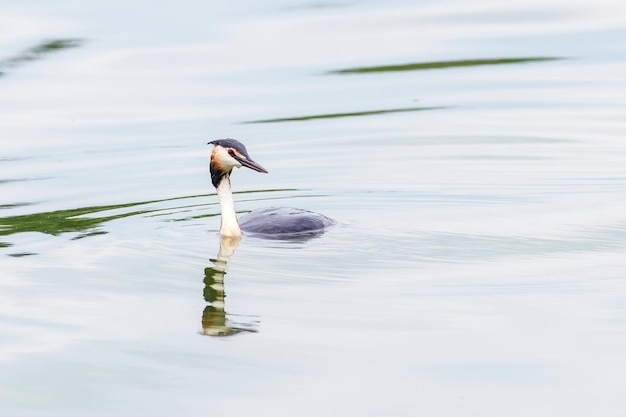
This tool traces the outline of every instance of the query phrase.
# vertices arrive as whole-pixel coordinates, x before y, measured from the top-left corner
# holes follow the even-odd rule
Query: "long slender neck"
[[[235,237],[241,236],[241,230],[238,223],[233,200],[229,177],[228,175],[224,175],[216,188],[221,210],[221,219],[220,236]]]

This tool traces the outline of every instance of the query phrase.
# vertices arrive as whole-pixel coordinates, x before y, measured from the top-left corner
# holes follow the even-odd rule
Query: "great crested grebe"
[[[235,139],[219,139],[207,143],[215,145],[211,154],[209,168],[213,185],[216,188],[221,210],[221,218],[220,235],[228,237],[241,237],[242,231],[263,237],[276,238],[307,235],[319,233],[336,222],[332,219],[317,213],[296,208],[276,207],[257,209],[244,216],[238,221],[235,211],[230,182],[230,175],[233,168],[244,166],[259,172],[265,173],[269,172],[250,158],[244,145]]]

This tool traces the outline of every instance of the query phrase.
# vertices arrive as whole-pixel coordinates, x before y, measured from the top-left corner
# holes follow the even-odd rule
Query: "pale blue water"
[[[625,413],[626,352],[626,7],[617,1],[550,2],[325,2],[147,3],[14,2],[0,5],[0,416],[183,416],[201,414],[236,416],[410,416],[424,414],[434,416],[621,416]],[[236,205],[241,212],[276,204],[319,211],[339,222],[322,237],[298,243],[244,237],[227,261],[221,296],[219,211],[208,173],[209,139],[237,137],[269,174],[240,169],[233,173]]]

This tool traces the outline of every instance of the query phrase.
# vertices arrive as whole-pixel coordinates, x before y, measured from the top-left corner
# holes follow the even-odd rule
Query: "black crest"
[[[212,144],[217,145],[228,148],[232,148],[248,159],[250,158],[247,152],[245,145],[238,141],[230,138],[220,139],[208,142],[208,144]]]

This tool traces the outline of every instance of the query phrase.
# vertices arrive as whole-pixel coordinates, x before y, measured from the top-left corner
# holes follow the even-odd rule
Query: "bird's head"
[[[233,168],[244,166],[254,170],[258,172],[267,173],[268,171],[251,159],[244,145],[240,142],[234,139],[219,139],[207,143],[214,145],[210,159],[210,171],[212,178],[213,185],[217,187],[223,178],[229,175]]]

